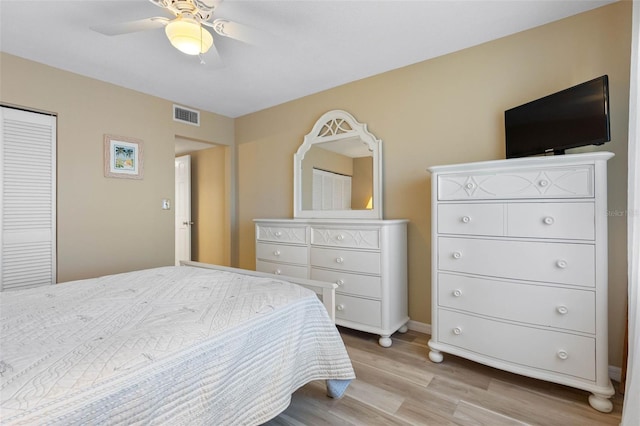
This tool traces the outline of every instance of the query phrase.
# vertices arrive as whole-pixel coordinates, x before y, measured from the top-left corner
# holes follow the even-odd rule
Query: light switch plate
[[[168,199],[163,199],[162,202],[162,209],[165,210],[170,210],[170,200]]]

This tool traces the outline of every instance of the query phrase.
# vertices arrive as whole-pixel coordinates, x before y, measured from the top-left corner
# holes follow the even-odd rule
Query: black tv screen
[[[506,158],[513,158],[547,153],[564,154],[565,149],[588,145],[600,145],[610,140],[608,75],[600,77],[505,111]]]

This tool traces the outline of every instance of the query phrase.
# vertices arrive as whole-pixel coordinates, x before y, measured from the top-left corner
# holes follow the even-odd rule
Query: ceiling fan
[[[152,3],[169,11],[175,17],[171,19],[164,17],[155,17],[120,23],[95,26],[90,28],[105,35],[117,35],[165,27],[165,32],[171,44],[180,51],[189,55],[202,55],[211,49],[217,55],[212,35],[205,27],[212,28],[218,35],[235,39],[250,44],[256,44],[260,37],[260,32],[248,26],[224,19],[216,19],[211,21],[214,11],[223,0],[148,0]]]

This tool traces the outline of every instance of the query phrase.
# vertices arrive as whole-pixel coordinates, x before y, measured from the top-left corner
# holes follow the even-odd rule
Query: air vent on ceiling
[[[198,111],[181,106],[173,105],[173,111],[174,109],[173,118],[174,120],[180,122],[197,126],[201,125],[200,124],[200,115],[199,111]]]

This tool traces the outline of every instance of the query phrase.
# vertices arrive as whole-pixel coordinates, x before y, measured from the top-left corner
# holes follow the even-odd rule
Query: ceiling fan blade
[[[108,24],[89,27],[95,31],[110,36],[142,31],[164,27],[171,20],[163,17],[153,17],[144,19],[114,24]]]
[[[249,44],[256,45],[260,43],[268,35],[255,28],[235,22],[222,19],[215,19],[212,23],[206,22],[202,22],[202,24],[213,28],[216,33],[222,36],[232,38]]]

